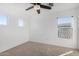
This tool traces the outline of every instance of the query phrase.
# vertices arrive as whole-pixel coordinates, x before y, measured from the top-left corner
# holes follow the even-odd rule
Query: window
[[[72,25],[72,17],[68,16],[64,16],[66,17],[58,17],[58,26],[61,27],[71,27]]]
[[[67,16],[63,17],[59,17],[57,18],[58,22],[58,38],[70,39],[72,36],[72,31],[73,33],[72,29],[73,31],[72,25],[73,17],[71,16]]]
[[[7,25],[7,16],[0,16],[0,25]]]
[[[24,22],[22,18],[19,18],[18,23],[19,28],[20,27],[24,27]]]

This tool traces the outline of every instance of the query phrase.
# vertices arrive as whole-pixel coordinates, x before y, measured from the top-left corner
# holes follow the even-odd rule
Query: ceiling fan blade
[[[32,3],[30,4],[36,5],[38,3]]]
[[[40,5],[42,3],[32,3],[30,4],[36,5]]]
[[[37,10],[37,13],[40,14],[40,10],[41,9]]]
[[[28,8],[25,10],[29,10],[33,8],[35,6],[32,6]]]
[[[55,5],[53,3],[49,3],[50,7],[51,6]]]
[[[40,5],[41,8],[50,9],[51,9],[51,7],[44,5]]]

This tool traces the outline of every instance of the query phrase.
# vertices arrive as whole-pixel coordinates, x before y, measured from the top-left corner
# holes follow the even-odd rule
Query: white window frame
[[[63,24],[65,24],[66,26],[65,27],[63,25],[61,25],[62,23],[61,24],[58,24],[59,19],[58,18],[62,18],[64,20],[63,18],[65,17],[67,17],[67,16],[57,17],[57,27],[58,27],[58,38],[63,38],[63,39],[71,39],[73,35],[73,16],[68,16],[68,17],[72,17],[71,19],[71,22],[70,25],[67,27],[67,23],[64,22]],[[66,30],[68,30],[66,31]],[[65,29],[65,30],[64,29]],[[62,31],[63,30],[63,31]],[[69,31],[69,32],[68,32]],[[68,33],[68,34],[67,34]]]
[[[3,19],[4,21],[0,20],[1,21],[0,23],[0,26],[7,26],[8,25],[8,17],[4,15],[0,15],[0,17],[4,18],[3,17],[7,17]],[[1,22],[3,22],[1,23]],[[5,19],[5,20],[4,19]]]
[[[24,19],[23,18],[19,18],[18,21],[17,26],[20,27],[24,27]]]

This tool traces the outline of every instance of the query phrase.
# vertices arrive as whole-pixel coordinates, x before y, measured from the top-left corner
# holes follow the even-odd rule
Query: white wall
[[[40,15],[33,16],[30,22],[31,26],[30,29],[31,27],[30,32],[30,37],[31,35],[30,39],[31,41],[44,43],[53,45],[64,46],[62,47],[76,48],[77,47],[76,40],[76,13],[75,9],[69,9],[67,10],[60,11],[58,12],[54,12],[54,14],[52,10],[52,12],[47,10],[46,12],[46,10],[42,11]],[[74,32],[74,34],[73,37],[74,35],[73,39],[59,39],[57,36],[57,22],[56,17],[58,17],[59,16],[74,16],[75,23],[74,28],[75,26]]]
[[[25,10],[20,9],[23,8],[24,8],[25,5],[23,4],[0,4],[0,15],[4,15],[8,17],[8,25],[6,26],[0,26],[0,52],[1,52],[14,47],[28,41],[29,39],[29,30],[28,21],[30,18],[26,13],[25,15]],[[24,20],[24,27],[23,28],[19,28],[17,25],[17,22],[19,17],[22,17]]]
[[[76,10],[77,18],[77,47],[79,50],[79,6]]]

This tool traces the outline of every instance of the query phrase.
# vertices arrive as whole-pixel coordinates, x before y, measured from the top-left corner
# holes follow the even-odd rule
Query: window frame
[[[1,22],[3,22],[4,23],[0,23],[0,26],[7,26],[8,24],[8,16],[4,15],[0,15],[1,17],[5,17],[5,20]]]
[[[18,18],[17,25],[19,27],[23,28],[24,26],[24,19],[22,18]]]

